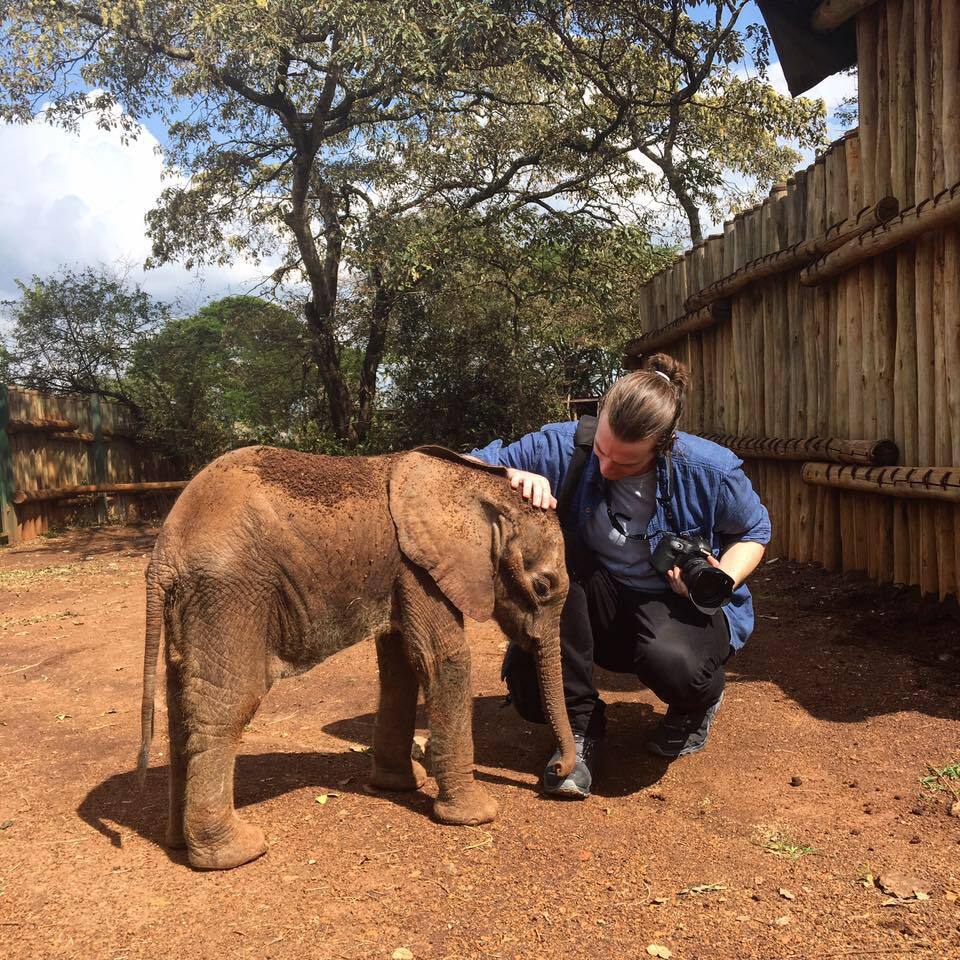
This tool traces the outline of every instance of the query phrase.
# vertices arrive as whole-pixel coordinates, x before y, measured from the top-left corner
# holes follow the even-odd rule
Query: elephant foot
[[[426,769],[418,762],[412,759],[405,768],[400,770],[385,768],[378,765],[375,760],[372,774],[368,784],[375,789],[389,791],[413,791],[422,787],[427,778]]]
[[[476,782],[451,797],[439,797],[434,804],[433,811],[436,818],[446,824],[474,826],[493,821],[497,816],[499,805],[495,798]]]
[[[215,843],[188,843],[190,865],[196,869],[209,870],[221,870],[230,869],[251,861],[263,855],[268,849],[263,831],[258,827],[247,823],[234,816],[231,828],[226,838]]]

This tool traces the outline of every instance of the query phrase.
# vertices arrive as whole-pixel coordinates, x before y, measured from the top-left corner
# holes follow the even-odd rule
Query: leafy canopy
[[[572,233],[591,227],[645,229],[644,199],[652,193],[667,197],[683,212],[692,239],[701,236],[700,206],[715,213],[745,199],[734,175],[758,177],[760,189],[786,173],[795,156],[779,142],[788,135],[808,144],[823,136],[822,104],[780,97],[739,68],[748,53],[762,71],[768,56],[765,30],[737,25],[747,0],[610,0],[602,5],[554,0],[237,0],[202,5],[175,0],[20,0],[5,4],[0,47],[0,117],[26,122],[44,103],[48,120],[71,127],[86,111],[133,136],[138,120],[152,115],[165,124],[168,183],[147,219],[154,265],[177,259],[190,265],[278,257],[273,279],[300,284],[310,352],[332,431],[347,448],[364,442],[372,422],[384,356],[398,353],[396,310],[483,224],[507,236],[525,230],[533,217]]]

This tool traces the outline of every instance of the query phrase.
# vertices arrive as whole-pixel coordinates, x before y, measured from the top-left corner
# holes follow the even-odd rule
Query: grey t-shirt
[[[632,589],[652,591],[662,591],[668,588],[666,582],[651,566],[648,540],[624,540],[611,525],[605,505],[600,503],[585,527],[583,533],[586,545],[619,582]],[[624,531],[629,534],[645,534],[655,510],[657,485],[655,469],[643,475],[624,478],[610,483],[610,505]]]

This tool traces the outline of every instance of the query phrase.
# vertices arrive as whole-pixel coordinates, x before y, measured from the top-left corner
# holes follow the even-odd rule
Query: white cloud
[[[818,84],[802,94],[807,99],[823,99],[829,116],[845,98],[856,95],[858,91],[858,83],[856,74],[838,73],[824,79]],[[769,65],[768,74],[768,81],[779,93],[789,96],[789,92],[781,65],[778,61]]]
[[[173,264],[148,272],[141,269],[151,247],[145,232],[144,215],[154,204],[161,189],[163,167],[156,138],[143,126],[137,139],[124,145],[119,132],[99,129],[93,119],[83,120],[74,135],[38,119],[27,125],[0,124],[0,155],[4,156],[3,175],[0,179],[0,299],[17,295],[13,280],[55,272],[63,263],[75,268],[102,264],[133,267],[129,277],[153,295],[166,300],[182,299],[188,308],[226,294],[248,292],[270,269],[270,265],[260,266],[244,262],[192,272]]]

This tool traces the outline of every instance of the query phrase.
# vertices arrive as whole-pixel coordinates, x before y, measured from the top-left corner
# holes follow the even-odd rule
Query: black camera
[[[721,607],[730,601],[735,582],[726,572],[709,564],[705,558],[711,555],[710,543],[700,537],[690,537],[667,533],[657,546],[651,557],[651,564],[660,574],[665,575],[675,566],[680,568],[682,579],[693,601],[703,607]]]

